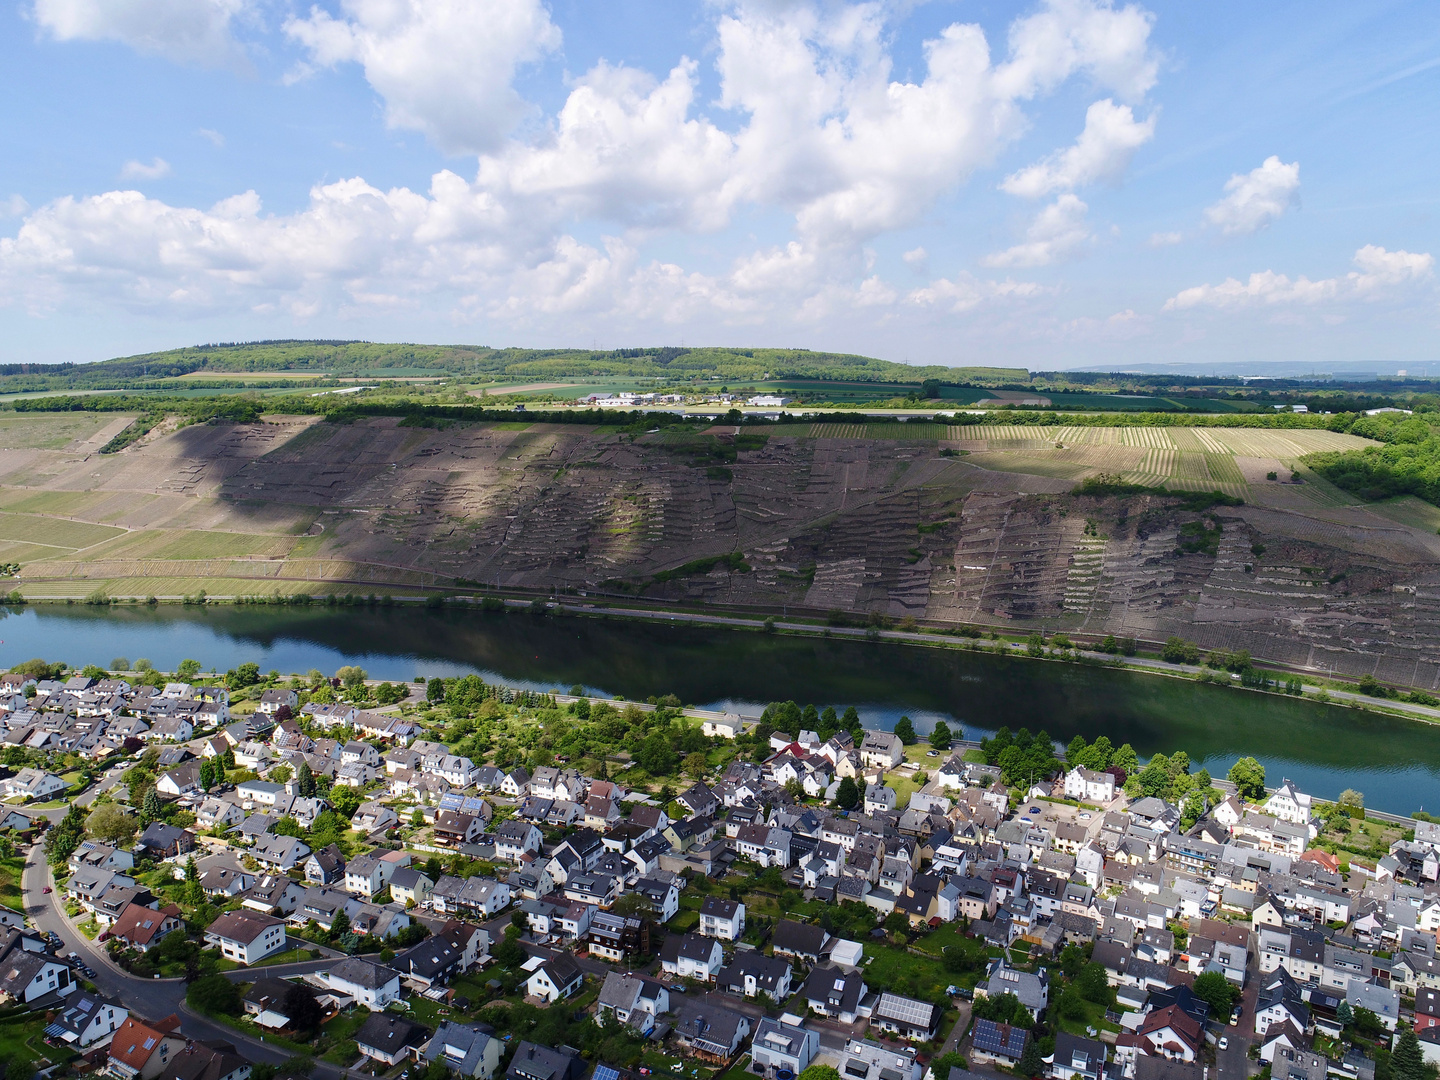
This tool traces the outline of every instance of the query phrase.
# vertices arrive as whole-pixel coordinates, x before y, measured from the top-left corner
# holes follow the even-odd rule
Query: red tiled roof
[[[120,913],[110,932],[111,936],[120,937],[138,945],[148,945],[157,938],[167,918],[180,918],[182,911],[174,903],[158,910],[131,901]]]
[[[171,1028],[163,1026],[172,1020],[178,1028],[178,1017],[170,1017],[154,1028],[132,1017],[127,1018],[114,1035],[110,1048],[110,1057],[138,1071],[143,1068]]]

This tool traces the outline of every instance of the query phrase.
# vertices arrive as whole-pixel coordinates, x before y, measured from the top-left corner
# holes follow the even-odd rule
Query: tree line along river
[[[534,690],[583,686],[593,695],[639,700],[672,693],[688,704],[756,714],[772,699],[857,708],[867,726],[890,729],[901,715],[909,715],[922,734],[941,718],[967,738],[980,738],[1002,726],[1043,730],[1063,745],[1075,734],[1132,743],[1141,756],[1186,750],[1194,765],[1222,777],[1237,756],[1254,756],[1265,765],[1271,785],[1287,776],[1318,797],[1332,799],[1347,787],[1363,791],[1368,806],[1395,813],[1440,809],[1440,726],[1284,697],[1112,669],[867,641],[779,636],[698,626],[447,610],[203,606],[117,607],[41,606],[9,610],[0,621],[0,668],[37,656],[78,666],[144,657],[164,671],[188,657],[221,672],[247,660],[287,674],[357,663],[380,680],[477,673],[490,681]]]

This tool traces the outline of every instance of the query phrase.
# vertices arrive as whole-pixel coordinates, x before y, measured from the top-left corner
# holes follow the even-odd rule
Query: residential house
[[[124,1024],[130,1012],[123,1005],[95,994],[86,992],[73,995],[45,1028],[45,1034],[48,1039],[56,1039],[72,1049],[82,1051],[97,1046],[108,1044],[117,1030]]]
[[[205,929],[205,941],[208,946],[215,947],[229,960],[248,965],[253,964],[267,956],[285,950],[287,938],[284,920],[259,912],[242,909],[221,914]]]
[[[68,789],[69,785],[60,777],[44,770],[27,767],[21,769],[14,775],[0,781],[0,796],[8,800],[14,799],[24,802],[49,799]]]
[[[392,900],[401,904],[422,907],[429,903],[434,889],[434,883],[425,873],[414,867],[402,867],[395,870],[390,879],[389,884]]]
[[[451,1073],[480,1080],[492,1080],[503,1053],[504,1043],[486,1025],[475,1023],[468,1024],[447,1020],[438,1027],[435,1033],[424,1045],[420,1052],[420,1060],[428,1064],[439,1062]]]
[[[689,933],[684,935],[671,934],[667,936],[660,953],[662,970],[671,975],[712,983],[718,976],[723,960],[723,951],[718,941],[695,933]]]
[[[699,934],[729,941],[739,940],[743,934],[745,926],[745,905],[740,902],[713,896],[706,896],[700,910]]]
[[[343,855],[334,843],[319,851],[313,852],[306,860],[304,864],[305,879],[313,884],[324,885],[336,884],[345,878],[346,864]]]
[[[792,967],[784,958],[767,956],[757,950],[738,950],[731,963],[719,972],[717,983],[720,989],[747,997],[753,997],[763,994],[778,1004],[785,1002],[792,991]]]
[[[925,1068],[918,1062],[914,1048],[895,1049],[873,1041],[852,1038],[847,1041],[843,1053],[843,1064],[839,1070],[841,1077],[849,1080],[920,1080]],[[977,1027],[982,1023],[987,1021],[977,1021]]]
[[[795,957],[813,964],[819,960],[831,938],[828,932],[818,925],[800,923],[792,920],[780,919],[772,932],[771,943],[775,954]]]
[[[508,883],[478,876],[464,879],[449,875],[442,875],[431,892],[430,903],[434,910],[451,915],[469,915],[491,918],[511,903],[511,890]]]
[[[132,902],[125,907],[109,929],[110,937],[121,941],[140,952],[145,952],[172,931],[182,928],[184,924],[181,909],[173,904],[157,909]]]
[[[408,1057],[425,1039],[426,1029],[406,1019],[387,1013],[372,1013],[356,1031],[353,1036],[360,1053],[388,1066],[395,1066]]]
[[[400,973],[392,968],[351,957],[333,965],[318,975],[332,990],[355,999],[356,1002],[374,1010],[382,1010],[391,1002],[401,999]]]
[[[263,691],[256,711],[271,717],[284,707],[292,713],[298,706],[298,695],[296,691],[283,688],[276,688]]]
[[[1048,971],[1042,967],[1038,973],[1027,972],[1011,967],[1003,957],[992,966],[988,979],[976,984],[975,997],[996,997],[1010,992],[1038,1019],[1048,1005]]]
[[[706,718],[702,724],[702,733],[708,737],[719,737],[729,739],[735,739],[743,731],[743,724],[738,714],[726,713],[720,718]]]
[[[810,1009],[820,1014],[847,1024],[856,1022],[867,993],[867,989],[860,970],[843,971],[838,967],[817,966],[811,972],[802,991]]]
[[[899,737],[890,732],[867,730],[859,751],[862,763],[868,768],[890,769],[904,761],[904,746]]]
[[[309,846],[297,838],[289,836],[266,836],[261,838],[249,852],[250,856],[263,866],[279,872],[285,873],[301,863],[311,852]]]
[[[1065,1031],[1057,1031],[1055,1037],[1055,1049],[1049,1065],[1048,1076],[1053,1080],[1104,1080],[1107,1051],[1103,1042],[1078,1036]]]
[[[188,1041],[180,1032],[180,1019],[173,1014],[152,1026],[129,1015],[116,1030],[111,1040],[106,1071],[122,1080],[155,1080],[185,1048]]]
[[[367,834],[375,834],[400,825],[400,818],[393,809],[375,801],[367,801],[360,805],[351,821],[351,827]]]
[[[567,1047],[557,1050],[522,1040],[517,1047],[505,1075],[505,1080],[581,1080],[588,1069],[580,1054]]]
[[[1146,1015],[1136,1032],[1140,1047],[1147,1055],[1175,1059],[1188,1063],[1196,1061],[1200,1057],[1204,1043],[1203,1026],[1176,1004],[1154,1010]]]
[[[609,1016],[644,1033],[648,1031],[657,1016],[670,1011],[670,993],[660,982],[630,973],[608,972],[597,1002],[597,1016]]]
[[[728,1064],[752,1030],[753,1024],[749,1016],[714,1005],[686,1002],[681,1007],[673,1029],[678,1044],[702,1060],[719,1065]]]
[[[1106,805],[1116,797],[1116,778],[1112,773],[1100,772],[1077,766],[1065,774],[1064,791],[1067,798]]]
[[[177,798],[200,792],[199,775],[199,761],[189,761],[164,772],[156,778],[155,787],[156,792],[163,797]]]
[[[534,970],[525,983],[527,995],[535,997],[551,1004],[568,998],[579,989],[583,982],[583,973],[572,957],[565,953],[557,953]]]
[[[892,1033],[913,1041],[928,1041],[934,1037],[941,1017],[941,1011],[934,1003],[921,1001],[884,991],[875,1006],[871,1018],[871,1027]]]
[[[678,905],[680,889],[678,881],[668,876],[664,878],[641,878],[632,885],[630,890],[644,896],[650,902],[655,922],[662,925],[669,922],[678,912]]]
[[[751,1046],[752,1065],[769,1076],[777,1075],[780,1070],[787,1070],[794,1076],[799,1076],[814,1060],[820,1050],[819,1033],[804,1027],[799,1017],[784,1013],[780,1018],[761,1017],[756,1026]]]
[[[619,915],[611,912],[597,910],[592,913],[586,938],[591,955],[615,962],[620,962],[631,956],[648,954],[650,950],[650,925],[648,921],[636,917]]]
[[[497,859],[518,863],[523,862],[527,856],[540,852],[543,835],[533,823],[512,819],[501,824],[495,831],[495,854]]]
[[[305,891],[301,885],[286,875],[266,875],[258,879],[251,887],[242,894],[242,906],[268,915],[286,916],[294,911]]]
[[[390,965],[405,978],[428,986],[447,983],[453,976],[467,972],[489,952],[490,932],[481,928],[451,919],[437,932],[419,943],[399,953]]]

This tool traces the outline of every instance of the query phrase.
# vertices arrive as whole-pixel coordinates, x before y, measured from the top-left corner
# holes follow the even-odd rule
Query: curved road
[[[35,844],[27,857],[22,883],[26,913],[38,930],[57,933],[65,944],[59,951],[62,957],[72,951],[96,973],[92,981],[101,993],[120,1002],[140,1019],[158,1020],[175,1013],[181,1016],[183,1034],[193,1039],[222,1040],[234,1044],[246,1060],[280,1064],[295,1056],[288,1051],[193,1012],[184,1003],[186,985],[183,979],[141,979],[116,966],[106,953],[76,929],[60,905],[60,892],[44,893],[45,888],[54,884],[40,844]],[[234,981],[249,981],[259,974],[274,978],[326,969],[334,961],[324,959],[292,964],[270,966],[253,971],[243,968],[225,974]],[[317,1061],[313,1076],[322,1080],[335,1080],[356,1075],[343,1068]]]

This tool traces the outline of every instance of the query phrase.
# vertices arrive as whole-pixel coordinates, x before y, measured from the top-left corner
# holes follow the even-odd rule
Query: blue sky
[[[1071,366],[1286,361],[1320,368],[1421,367],[1435,359],[1440,7],[1418,3],[1040,3],[556,0],[94,0],[23,0],[0,11],[0,74],[7,102],[0,170],[0,360],[89,360],[204,341],[306,336],[608,348],[647,344],[775,345],[853,351],[909,362]]]

